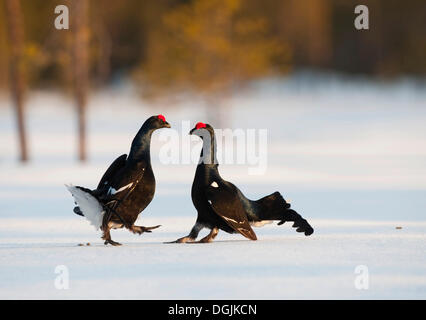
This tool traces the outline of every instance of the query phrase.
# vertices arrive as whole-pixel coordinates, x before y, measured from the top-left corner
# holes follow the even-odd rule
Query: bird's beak
[[[164,128],[171,128],[171,125],[167,122],[164,123]]]
[[[190,130],[189,135],[192,135],[194,132],[195,131],[198,129],[194,128]]]

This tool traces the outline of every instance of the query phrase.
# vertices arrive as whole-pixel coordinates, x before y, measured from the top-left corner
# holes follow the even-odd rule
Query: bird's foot
[[[159,225],[150,227],[138,226],[132,226],[129,228],[132,232],[140,235],[141,234],[145,232],[149,232],[148,233],[152,232],[151,230],[155,229],[160,227],[162,225]]]
[[[206,237],[204,238],[203,238],[198,241],[193,241],[187,243],[196,244],[205,243],[209,243],[213,241],[213,239],[207,239]]]
[[[187,236],[188,237],[183,237],[178,239],[174,241],[168,242],[163,242],[167,244],[178,243],[193,243],[195,239]]]
[[[169,242],[170,243],[209,243],[213,241],[217,235],[219,231],[219,229],[217,228],[213,228],[209,234],[203,238],[198,241],[195,241],[195,237],[188,236],[175,240],[177,241]]]
[[[217,235],[219,231],[219,229],[217,228],[213,228],[209,234],[200,240],[196,242],[190,242],[193,243],[209,243],[213,241]]]
[[[107,239],[109,240],[105,240],[104,244],[107,245],[107,244],[111,244],[113,246],[121,246],[122,244],[118,242],[111,240],[113,239]]]

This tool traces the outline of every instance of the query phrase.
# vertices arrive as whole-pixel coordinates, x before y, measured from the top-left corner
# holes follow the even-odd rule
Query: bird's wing
[[[124,217],[119,212],[120,205],[127,199],[139,183],[142,183],[144,174],[146,170],[146,164],[140,163],[136,165],[127,164],[124,168],[120,169],[108,185],[109,187],[98,197],[104,207],[105,212],[102,224],[105,227],[114,215],[119,220],[125,225],[128,225]]]
[[[215,213],[219,215],[229,226],[250,240],[257,240],[256,234],[252,229],[248,221],[247,216],[240,198],[239,198],[236,187],[232,183],[221,181],[214,182],[207,188],[206,193],[207,198]]]
[[[108,185],[109,187],[99,197],[105,209],[106,209],[103,220],[103,227],[112,219],[113,215],[125,225],[127,224],[122,215],[118,211],[120,205],[126,200],[140,182],[142,182],[144,174],[146,170],[146,166],[138,166],[132,167],[126,166],[120,170],[119,170]]]
[[[105,204],[111,203],[116,203],[118,204],[126,199],[130,194],[134,190],[138,184],[142,182],[146,167],[145,165],[138,165],[136,166],[126,166],[120,170],[118,170],[116,175],[112,177],[111,181],[108,184],[108,189],[106,189],[102,196],[102,199]]]
[[[110,182],[117,172],[121,169],[126,165],[127,154],[123,154],[114,161],[109,167],[102,177],[98,185],[97,190],[101,189]]]

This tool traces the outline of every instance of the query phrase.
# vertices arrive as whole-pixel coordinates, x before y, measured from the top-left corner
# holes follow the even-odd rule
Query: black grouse
[[[256,201],[248,200],[235,185],[222,179],[219,173],[216,155],[216,143],[214,129],[208,124],[198,123],[190,132],[204,140],[199,163],[197,167],[191,193],[193,203],[198,213],[196,222],[188,236],[178,239],[172,243],[194,242],[202,228],[212,229],[210,233],[198,242],[210,242],[217,236],[219,229],[229,233],[239,233],[251,240],[258,240],[251,226],[260,226],[273,220],[279,220],[278,226],[287,221],[292,221],[297,232],[302,232],[307,236],[311,235],[314,231],[308,222],[294,210],[290,209],[290,204],[286,202],[278,191]]]
[[[111,239],[110,230],[124,227],[133,233],[140,234],[150,231],[160,226],[148,227],[134,225],[139,215],[149,204],[153,198],[155,191],[155,179],[151,165],[150,152],[150,145],[152,133],[156,130],[162,128],[171,128],[163,115],[149,117],[137,133],[132,143],[129,155],[123,154],[113,162],[104,174],[95,190],[91,190],[80,186],[66,186],[74,198],[77,206],[73,209],[75,213],[86,217],[96,229],[100,228],[103,232],[102,238],[105,244],[121,245]]]

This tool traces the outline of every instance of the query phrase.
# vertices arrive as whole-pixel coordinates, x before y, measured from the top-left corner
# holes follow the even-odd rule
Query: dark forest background
[[[222,99],[250,81],[268,77],[282,77],[301,70],[339,73],[391,80],[402,77],[423,78],[426,73],[426,2],[422,0],[346,0],[161,0],[151,1],[129,0],[114,1],[98,0],[0,0],[0,91],[9,92],[16,111],[22,161],[27,159],[24,109],[25,93],[30,89],[56,89],[75,97],[78,114],[80,148],[79,159],[85,160],[85,108],[90,90],[123,82],[130,79],[144,98],[166,97],[188,91],[202,94],[215,105]],[[69,6],[70,30],[58,30],[54,28],[55,8],[59,5]],[[369,30],[356,30],[354,26],[355,8],[359,3],[369,7]]]
[[[208,78],[207,64],[213,69],[222,66],[226,67],[229,74],[238,73],[238,77],[262,77],[266,72],[285,73],[298,68],[306,68],[385,77],[404,75],[420,76],[426,74],[426,2],[422,0],[368,0],[364,1],[318,0],[240,0],[158,0],[154,1],[124,0],[120,1],[90,0],[88,6],[87,34],[90,48],[89,55],[90,78],[97,84],[105,84],[128,74],[136,80],[162,86],[172,79],[175,85],[177,81],[206,82],[202,75],[204,70]],[[21,0],[24,34],[24,54],[29,84],[36,87],[46,86],[65,87],[72,84],[72,65],[73,0]],[[0,85],[3,89],[7,84],[10,55],[7,33],[7,12],[3,2],[0,6]],[[54,8],[61,3],[70,6],[70,30],[59,30],[54,29]],[[367,32],[354,29],[354,8],[358,3],[369,6],[370,28]],[[190,79],[185,73],[196,72],[196,79]]]

